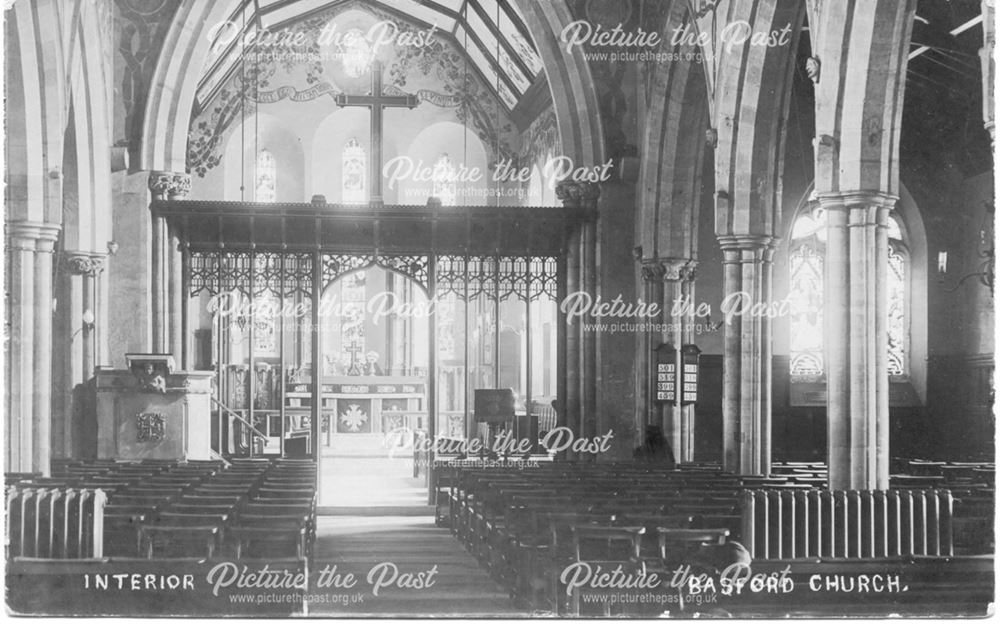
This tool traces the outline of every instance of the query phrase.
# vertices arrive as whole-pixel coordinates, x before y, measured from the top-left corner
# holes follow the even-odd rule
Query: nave
[[[316,515],[315,465],[312,461],[257,460],[222,463],[161,463],[71,462],[49,477],[7,474],[9,603],[15,613],[65,615],[88,611],[112,615],[360,615],[759,616],[985,615],[993,590],[994,465],[988,463],[897,461],[891,489],[879,492],[825,490],[826,468],[820,463],[776,463],[769,478],[732,476],[709,463],[670,469],[643,462],[612,463],[451,461],[437,473],[435,515]]]
[[[315,599],[305,604],[308,615],[368,615],[405,617],[415,615],[464,617],[523,616],[507,592],[480,567],[475,558],[460,547],[445,529],[438,527],[430,516],[323,516],[317,521],[317,539],[314,551],[314,567],[335,566],[341,574],[354,573],[361,582],[351,589],[332,587],[310,589]],[[372,594],[373,585],[366,578],[374,569],[373,581],[381,583],[378,597]],[[353,599],[352,590],[363,589],[361,602]]]

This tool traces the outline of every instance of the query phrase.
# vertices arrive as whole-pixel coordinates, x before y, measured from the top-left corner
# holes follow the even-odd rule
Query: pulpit
[[[129,460],[207,460],[211,458],[211,439],[210,420],[213,371],[174,371],[173,356],[162,354],[127,354],[127,370],[100,368],[96,371],[98,434],[98,457],[102,459]]]

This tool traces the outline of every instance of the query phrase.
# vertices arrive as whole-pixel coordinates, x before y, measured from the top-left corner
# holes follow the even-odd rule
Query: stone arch
[[[899,196],[899,144],[907,61],[915,2],[907,0],[902,2],[849,3],[827,2],[810,14],[812,42],[814,54],[821,64],[816,89],[816,189],[819,194],[849,191],[875,191]],[[852,76],[865,76],[867,80],[844,79]]]
[[[58,224],[61,220],[61,175],[63,136],[68,104],[63,30],[64,6],[54,0],[39,2],[17,2],[7,13],[7,33],[10,41],[7,46],[8,94],[7,114],[8,220],[20,220]]]
[[[239,4],[236,0],[183,3],[174,16],[161,50],[150,86],[143,118],[142,140],[138,170],[185,172],[186,168],[188,129],[197,86],[203,67],[211,52],[208,34],[211,28],[233,14]]]
[[[547,78],[555,112],[563,152],[580,164],[595,165],[603,161],[605,153],[603,129],[593,80],[589,66],[579,45],[568,52],[560,43],[559,34],[573,19],[566,0],[553,0],[549,2],[536,2],[532,0],[515,0],[516,5],[525,19],[525,24],[532,36]]]
[[[233,15],[240,3],[236,0],[186,4],[179,8],[168,31],[152,80],[143,120],[142,142],[138,169],[183,172],[186,167],[186,146],[191,112],[201,71],[211,52],[208,34],[213,26]],[[565,0],[541,3],[516,0],[541,58],[551,91],[564,152],[579,163],[589,165],[601,162],[604,154],[603,137],[596,96],[589,67],[581,49],[577,47],[570,51],[559,45],[559,32],[573,20]]]
[[[716,233],[721,236],[774,236],[780,227],[781,184],[785,129],[798,36],[805,12],[801,3],[775,0],[756,0],[752,2],[729,4],[725,23],[746,22],[754,33],[773,33],[789,27],[791,36],[786,44],[773,46],[755,45],[751,41],[735,46],[725,46],[721,38],[713,55],[717,69],[706,63],[706,69],[716,75],[707,79],[712,87],[712,117],[717,135],[716,156]]]
[[[643,260],[662,258],[696,258],[697,249],[697,215],[700,203],[701,174],[708,114],[708,103],[703,71],[699,70],[696,56],[700,52],[696,46],[688,43],[674,45],[660,51],[676,55],[680,61],[658,65],[653,76],[640,159],[641,163],[640,184],[637,201],[639,209],[637,240],[641,247]],[[690,23],[691,18],[686,3],[674,2],[663,30],[666,45],[673,29]]]

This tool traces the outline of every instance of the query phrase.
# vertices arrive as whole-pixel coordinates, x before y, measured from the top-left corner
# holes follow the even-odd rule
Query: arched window
[[[355,204],[367,202],[366,177],[366,155],[356,138],[351,138],[344,147],[342,161],[342,202],[346,204]]]
[[[797,216],[792,226],[789,255],[790,353],[790,375],[794,382],[815,382],[825,379],[824,344],[824,270],[826,235],[826,213],[821,207],[805,209]],[[888,356],[890,376],[898,378],[909,376],[908,356],[909,318],[908,312],[909,256],[902,227],[896,216],[889,217],[888,294]]]
[[[456,197],[456,169],[447,153],[443,153],[435,163],[432,175],[433,183],[432,196],[438,198],[444,206],[454,205]]]
[[[276,162],[274,157],[268,150],[263,150],[258,153],[255,168],[255,176],[254,199],[257,202],[276,202]]]

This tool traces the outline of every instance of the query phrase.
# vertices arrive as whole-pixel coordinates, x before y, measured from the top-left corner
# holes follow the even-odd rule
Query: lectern
[[[166,354],[126,354],[127,370],[99,368],[96,374],[97,389],[98,457],[102,459],[129,460],[209,460],[211,456],[211,400],[213,371],[174,371],[173,356]]]

